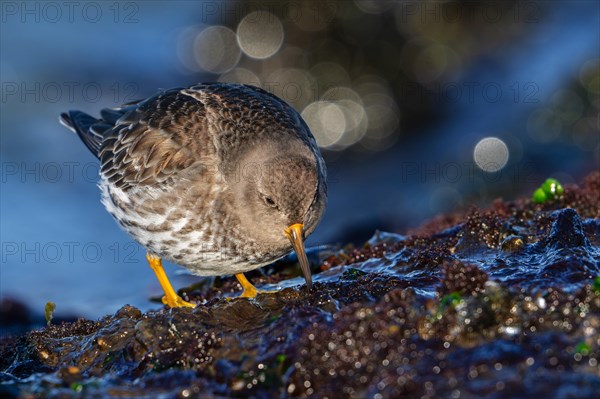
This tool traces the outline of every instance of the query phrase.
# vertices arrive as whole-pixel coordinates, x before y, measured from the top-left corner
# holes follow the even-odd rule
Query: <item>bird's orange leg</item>
[[[257,295],[259,291],[255,288],[245,276],[243,273],[237,273],[239,274],[235,274],[235,276],[242,287],[243,288],[243,292],[242,293],[239,297],[246,298],[255,298]]]
[[[174,290],[165,272],[160,258],[148,252],[146,257],[150,266],[154,271],[165,294],[162,299],[162,302],[172,308],[175,307],[194,307],[196,306],[182,299]]]

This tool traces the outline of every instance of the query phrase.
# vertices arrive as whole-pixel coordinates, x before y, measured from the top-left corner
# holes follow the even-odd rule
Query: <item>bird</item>
[[[282,99],[258,87],[232,83],[201,83],[189,87],[163,90],[148,98],[101,110],[99,119],[77,110],[61,113],[59,121],[74,132],[100,162],[98,185],[103,205],[122,229],[146,249],[146,257],[164,292],[161,302],[170,307],[196,307],[177,294],[164,271],[162,260],[168,260],[200,276],[235,275],[243,290],[240,297],[255,298],[259,292],[243,274],[271,263],[295,251],[308,289],[312,289],[312,277],[303,242],[315,229],[323,215],[327,200],[326,166],[314,136],[300,114]]]

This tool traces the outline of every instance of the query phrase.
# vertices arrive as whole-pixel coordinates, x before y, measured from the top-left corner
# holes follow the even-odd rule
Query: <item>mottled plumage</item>
[[[200,275],[216,275],[240,273],[260,267],[282,257],[293,248],[283,229],[297,223],[302,225],[306,236],[313,231],[323,213],[326,200],[325,165],[312,135],[300,115],[287,104],[264,90],[247,85],[212,83],[164,91],[145,100],[125,105],[121,108],[102,110],[100,120],[78,111],[61,114],[61,122],[76,132],[101,163],[100,184],[103,204],[122,227],[151,253],[170,260]]]

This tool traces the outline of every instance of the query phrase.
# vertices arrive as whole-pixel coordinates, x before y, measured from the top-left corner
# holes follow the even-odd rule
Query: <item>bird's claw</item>
[[[169,297],[165,295],[162,299],[162,303],[170,307],[170,308],[179,307],[187,307],[194,308],[197,307],[193,304],[182,299],[181,297],[177,296],[173,297]]]

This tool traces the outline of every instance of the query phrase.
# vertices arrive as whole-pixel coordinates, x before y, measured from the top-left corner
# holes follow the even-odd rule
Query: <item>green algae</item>
[[[552,178],[548,178],[540,187],[535,190],[532,196],[532,201],[535,203],[542,204],[546,202],[557,198],[563,195],[564,191],[563,187],[557,180]]]
[[[45,308],[45,318],[48,326],[49,325],[50,325],[54,316],[54,315],[56,308],[56,304],[50,301],[46,303]]]
[[[593,284],[593,288],[596,293],[600,295],[600,276],[597,276],[594,280]]]

